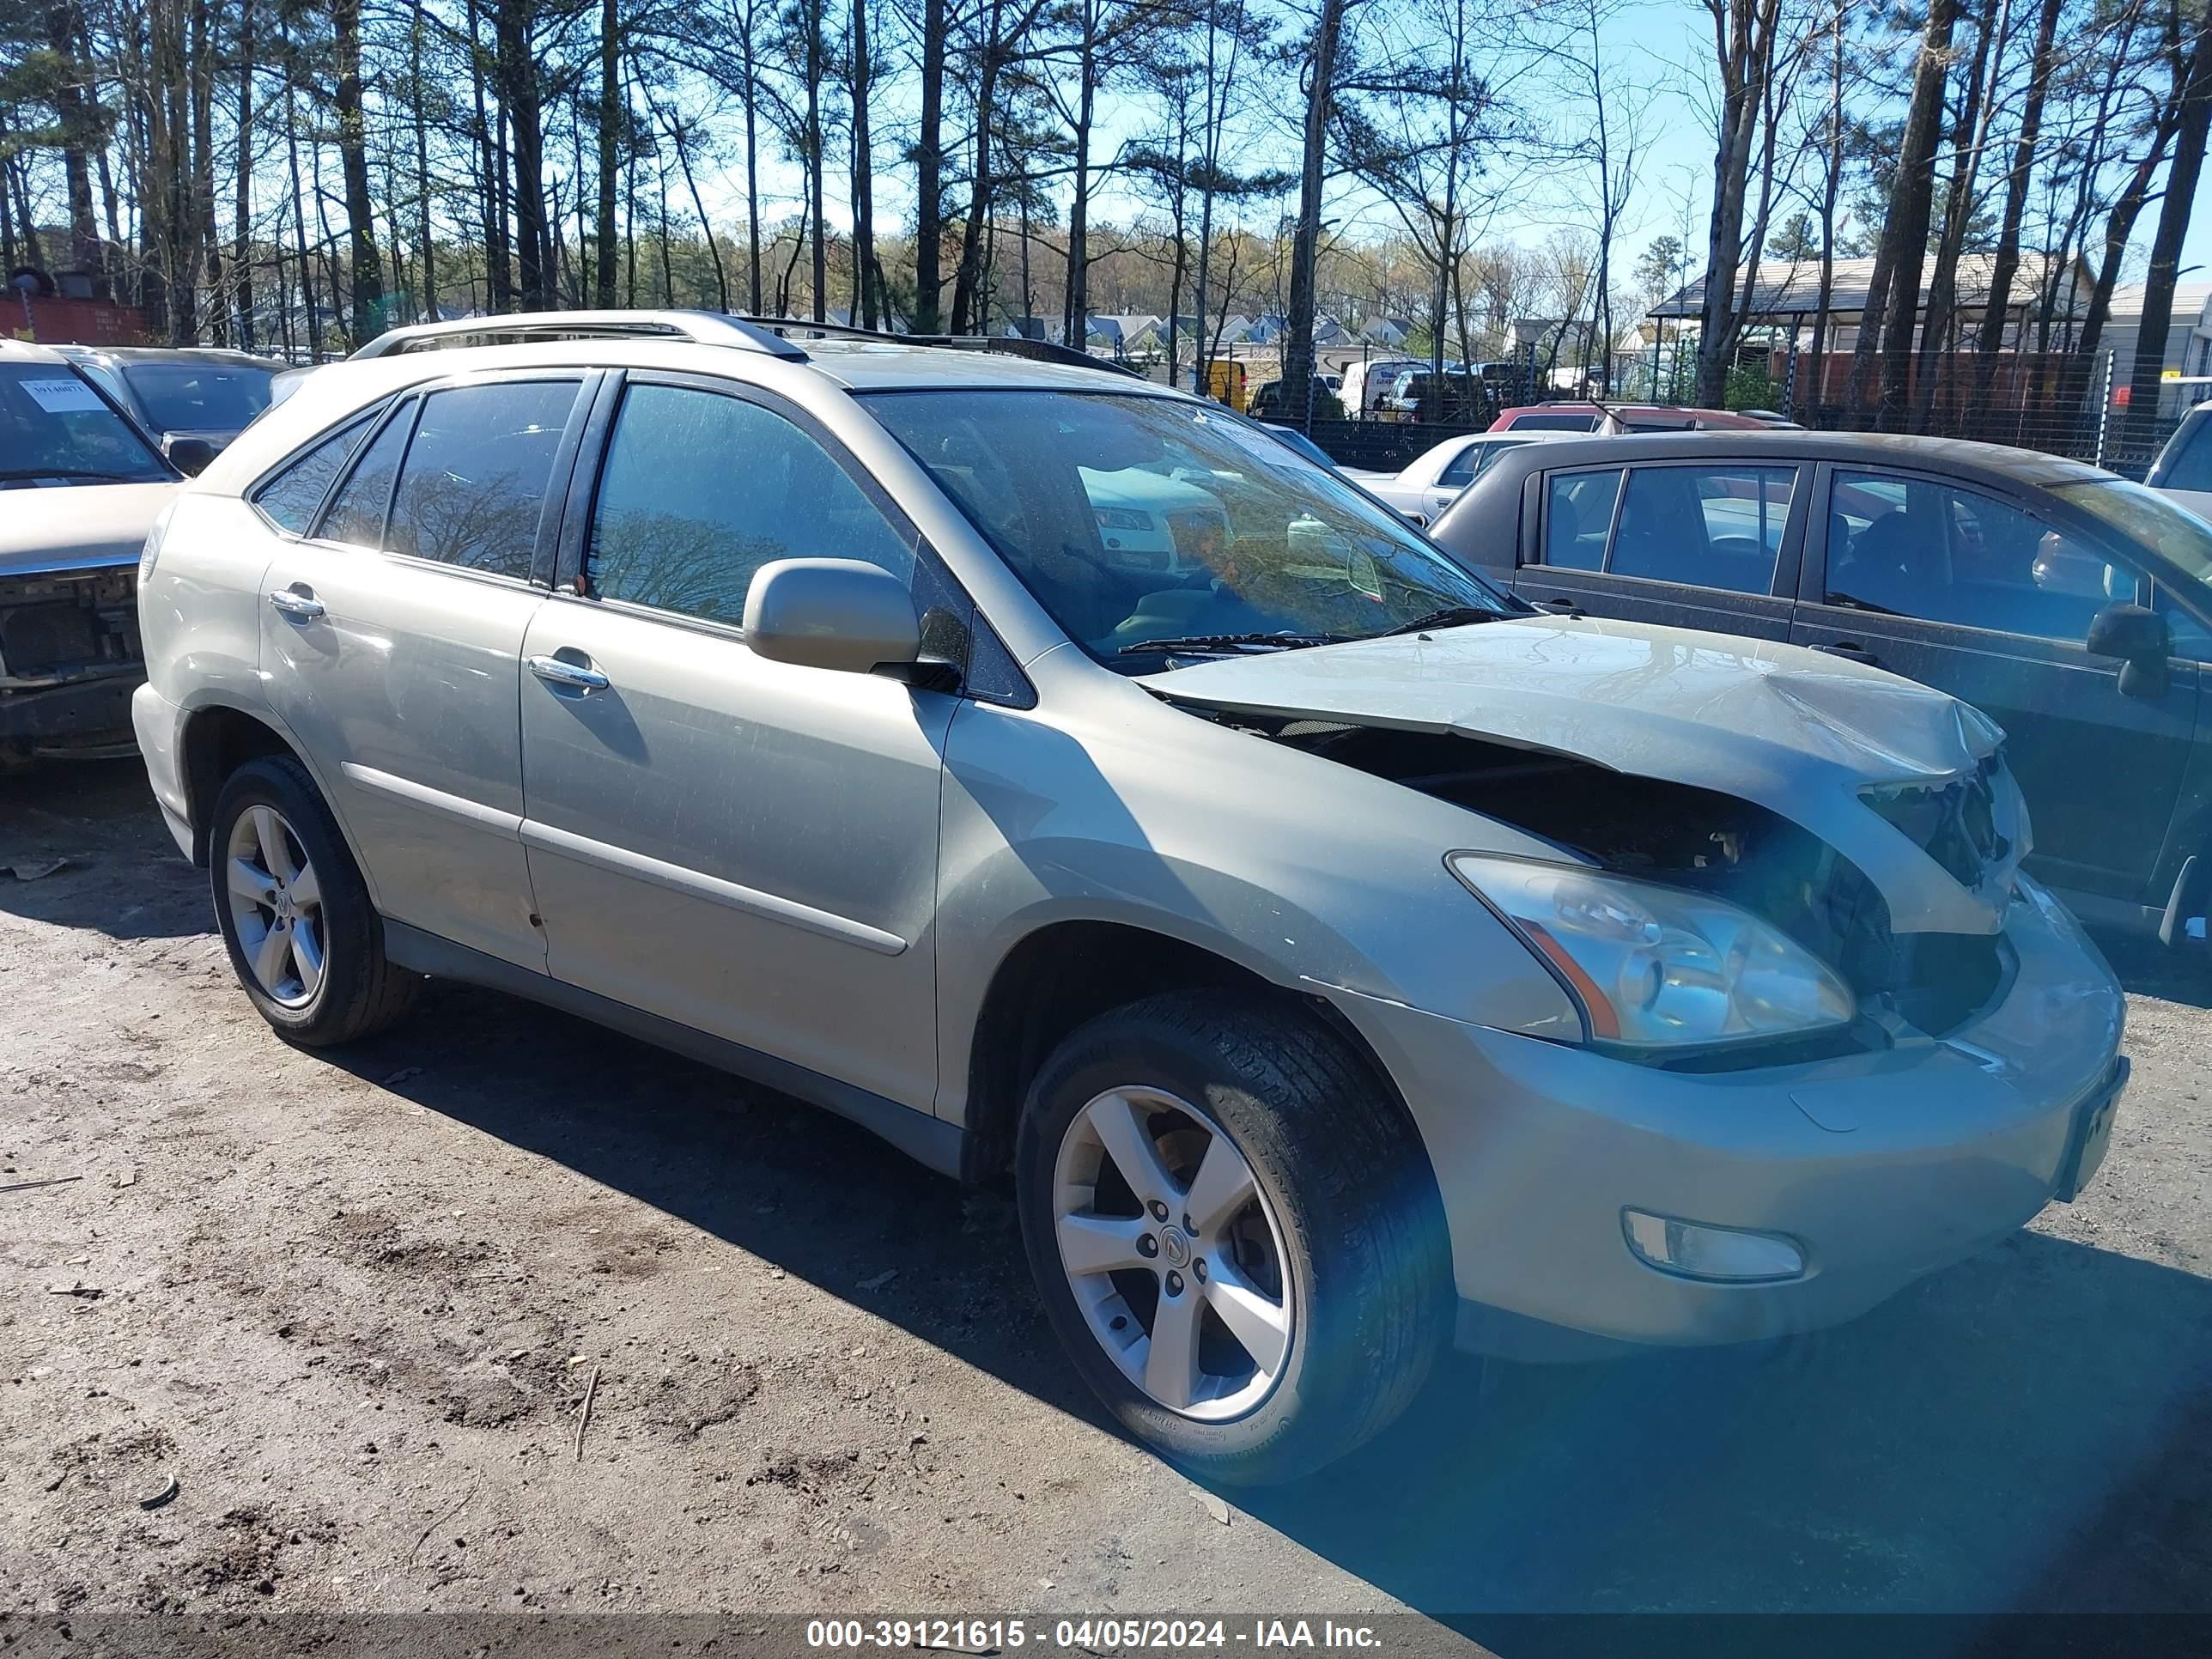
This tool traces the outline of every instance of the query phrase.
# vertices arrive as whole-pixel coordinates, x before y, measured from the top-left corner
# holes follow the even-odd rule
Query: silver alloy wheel
[[[256,804],[234,820],[226,850],[225,879],[230,912],[243,957],[260,989],[275,1001],[289,1007],[301,1007],[313,998],[324,976],[325,934],[319,879],[291,826],[274,807]]]
[[[1057,1249],[1071,1290],[1094,1336],[1132,1383],[1158,1404],[1196,1421],[1219,1421],[1242,1415],[1261,1404],[1285,1370],[1295,1334],[1294,1304],[1280,1227],[1247,1161],[1221,1127],[1193,1105],[1158,1088],[1128,1086],[1101,1093],[1076,1114],[1063,1137],[1054,1168],[1053,1206]]]

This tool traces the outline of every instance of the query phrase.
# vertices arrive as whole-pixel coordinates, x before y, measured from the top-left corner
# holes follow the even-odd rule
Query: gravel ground
[[[1354,1460],[1308,1486],[1262,1495],[1206,1492],[1109,1430],[1060,1361],[1031,1299],[1006,1194],[962,1192],[837,1121],[566,1018],[465,988],[433,987],[410,1025],[343,1058],[298,1053],[276,1041],[232,986],[198,874],[174,855],[133,763],[49,769],[0,781],[0,1185],[76,1177],[0,1193],[0,1646],[66,1618],[157,1614],[177,1627],[246,1631],[311,1614],[590,1612],[1421,1613],[1510,1656],[1558,1648],[1515,1615],[1584,1611],[2212,1611],[2212,981],[2114,947],[2130,987],[2136,1082],[2094,1189],[1988,1255],[1932,1278],[1853,1327],[1767,1349],[1537,1370],[1454,1363],[1409,1418]],[[29,881],[3,872],[60,856],[69,866]]]

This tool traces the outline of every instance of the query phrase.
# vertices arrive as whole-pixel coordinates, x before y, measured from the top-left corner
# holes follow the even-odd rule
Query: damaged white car
[[[425,974],[495,985],[703,1057],[854,1118],[950,1176],[1012,1182],[1043,1305],[1078,1368],[1131,1431],[1215,1480],[1277,1480],[1326,1464],[1393,1419],[1450,1343],[1528,1353],[1756,1339],[1842,1322],[2075,1194],[2099,1167],[2125,1076],[2119,990],[2072,920],[2018,869],[2031,833],[1993,726],[1954,700],[1874,670],[1790,647],[1538,614],[1484,584],[1355,489],[1200,401],[1082,368],[672,313],[402,330],[368,360],[320,371],[190,487],[148,558],[137,733],[178,845],[207,866],[217,918],[246,994],[292,1041],[340,1043],[397,1019]],[[1097,483],[1152,472],[1174,557],[1117,558]]]
[[[135,596],[136,566],[149,530],[173,497],[181,474],[90,380],[58,352],[0,339],[0,768],[39,756],[88,757],[130,752],[130,696],[143,678]]]

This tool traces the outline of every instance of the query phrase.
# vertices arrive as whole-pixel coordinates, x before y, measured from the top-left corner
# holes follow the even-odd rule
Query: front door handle
[[[529,658],[526,664],[536,677],[550,685],[586,695],[609,688],[611,683],[605,674],[592,667],[556,656],[540,655]]]
[[[1811,648],[1818,652],[1839,657],[1868,665],[1878,665],[1879,659],[1873,652],[1855,641],[1844,641],[1828,643],[1815,644]]]
[[[289,589],[277,589],[267,594],[268,604],[281,614],[294,620],[303,621],[321,618],[326,615],[326,606],[311,595]]]

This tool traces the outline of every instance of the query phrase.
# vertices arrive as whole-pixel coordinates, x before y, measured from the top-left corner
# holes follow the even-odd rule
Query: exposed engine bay
[[[1888,905],[1855,864],[1806,830],[1766,808],[1728,794],[1671,781],[1626,775],[1595,763],[1455,734],[1434,734],[1306,720],[1275,721],[1238,716],[1237,726],[1516,826],[1620,875],[1709,892],[1765,919],[1836,968],[1880,1025],[1902,1024],[1936,1036],[1954,1028],[1992,1000],[2008,972],[2000,935],[1893,932]],[[1890,820],[1907,834],[1925,828],[1929,849],[1954,878],[1972,884],[1978,854],[2001,858],[2006,849],[1983,817],[1972,821],[1970,794],[1929,802],[1915,798]]]
[[[136,608],[136,572],[127,568],[58,573],[0,580],[0,684],[44,685],[137,665],[143,660]]]
[[[21,702],[27,710],[40,698],[75,696],[63,688],[143,674],[143,659],[136,604],[136,569],[127,566],[58,572],[0,580],[0,707]],[[40,704],[40,716],[27,718],[14,738],[0,737],[0,761],[36,754],[98,751],[127,744],[131,735],[126,722],[98,731],[76,729],[70,720],[56,719],[51,704]]]

